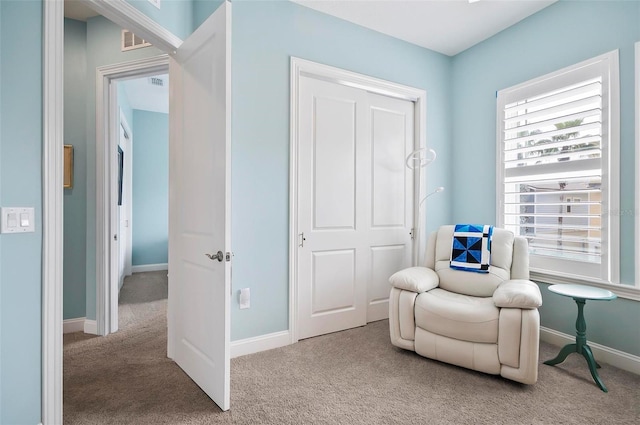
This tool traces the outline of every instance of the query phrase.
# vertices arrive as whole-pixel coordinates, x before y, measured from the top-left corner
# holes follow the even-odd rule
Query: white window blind
[[[617,207],[618,179],[611,173],[617,170],[617,137],[612,137],[612,124],[619,122],[618,118],[612,119],[613,94],[611,77],[612,61],[617,71],[617,51],[499,92],[498,93],[498,191],[499,195],[498,218],[499,225],[527,238],[529,243],[532,270],[543,274],[577,278],[581,280],[611,283],[617,275],[612,266],[618,260],[611,255],[618,247],[618,221],[613,209]]]

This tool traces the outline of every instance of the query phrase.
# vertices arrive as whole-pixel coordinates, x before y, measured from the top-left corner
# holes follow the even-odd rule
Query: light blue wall
[[[87,258],[86,269],[87,273],[86,282],[86,318],[95,320],[96,302],[96,241],[95,224],[96,220],[95,203],[96,188],[95,173],[96,144],[95,133],[95,76],[97,67],[159,55],[161,51],[154,47],[150,47],[122,52],[120,48],[121,28],[102,17],[97,17],[87,20],[87,58],[88,82],[86,91],[87,95],[87,170],[91,170],[87,173],[87,196],[86,203],[87,233],[86,244]]]
[[[132,222],[133,228],[133,265],[164,264],[168,262],[168,163],[169,159],[168,148],[168,114],[137,110],[133,109],[133,204]]]
[[[130,101],[126,92],[122,84],[117,84],[117,97],[118,107],[124,116],[126,123],[129,127],[129,129],[133,132],[132,126],[133,124],[133,110],[130,105]]]
[[[450,135],[450,58],[289,2],[255,2],[233,1],[232,102],[232,248],[234,252],[232,312],[232,341],[288,329],[289,139],[289,71],[291,55],[424,89],[427,93],[427,144],[438,151],[439,159],[428,170],[428,189],[449,185]],[[448,191],[433,198],[429,206],[429,228],[449,221]],[[239,310],[237,292],[242,287],[251,287],[251,309]]]
[[[194,30],[200,26],[225,0],[193,0],[193,24]]]
[[[86,309],[86,186],[86,99],[87,74],[86,55],[86,23],[65,18],[64,74],[64,143],[74,145],[74,176],[73,187],[64,190],[64,240],[63,315],[64,319],[84,317]]]
[[[193,18],[194,20],[193,7],[194,9],[193,0],[161,0],[161,8],[159,9],[153,5],[147,0],[127,0],[131,5],[170,31],[175,35],[184,40],[194,31]]]
[[[212,14],[225,0],[161,0],[161,9],[158,9],[146,0],[127,0],[131,5],[169,30],[175,35],[184,40]]]
[[[81,77],[77,71],[69,66],[65,66],[65,108],[71,107],[71,111],[65,110],[65,135],[78,135],[74,145],[74,167],[75,173],[74,188],[68,196],[69,191],[65,190],[65,219],[73,222],[72,226],[65,226],[64,233],[65,240],[77,240],[82,248],[82,254],[65,243],[66,249],[73,249],[76,255],[65,255],[65,270],[64,317],[68,318],[85,316],[89,319],[95,319],[96,288],[95,249],[95,119],[95,83],[96,67],[157,55],[163,53],[153,47],[121,52],[120,48],[121,28],[101,17],[90,18],[87,23],[68,20],[76,31],[65,31],[65,46],[73,46],[75,56],[81,55],[80,48],[85,47],[85,78]],[[82,281],[86,288],[69,290],[69,274],[71,270],[83,271]],[[84,34],[79,28],[82,24],[86,27]],[[82,111],[78,110],[81,101],[84,106]],[[79,228],[80,223],[84,223],[84,229]],[[81,94],[85,99],[77,98]],[[73,200],[68,202],[71,195]]]
[[[615,49],[620,50],[621,134],[620,164],[621,186],[621,211],[628,213],[621,216],[621,277],[624,284],[632,284],[634,280],[634,267],[638,266],[637,254],[634,254],[634,204],[636,193],[633,179],[626,176],[634,176],[634,43],[640,39],[640,2],[615,1],[589,2],[561,1],[453,58],[453,143],[452,182],[455,195],[452,199],[453,222],[494,222],[496,215],[495,171],[496,145],[496,91],[503,89]],[[636,355],[640,355],[640,303],[628,300],[617,300],[613,302],[587,303],[586,316],[599,319],[589,321],[588,336],[590,340]],[[573,335],[576,310],[573,300],[548,293],[546,285],[541,285],[545,303],[540,311],[543,325]]]
[[[41,328],[42,188],[42,2],[0,1],[0,119],[0,206],[35,207],[35,234],[0,234],[0,424],[37,424],[40,420],[41,370]]]

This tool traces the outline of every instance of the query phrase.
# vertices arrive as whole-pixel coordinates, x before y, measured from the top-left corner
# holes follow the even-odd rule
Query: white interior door
[[[414,126],[414,102],[368,93],[367,113],[370,132],[367,142],[371,147],[371,155],[369,160],[371,165],[370,173],[367,177],[370,182],[370,192],[363,207],[368,213],[370,219],[364,223],[367,227],[368,252],[370,256],[367,278],[367,322],[388,318],[390,285],[388,280],[391,275],[397,271],[411,266],[413,250],[414,204],[414,173],[406,167],[405,159],[415,149]]]
[[[228,410],[230,401],[230,264],[225,257],[230,247],[230,41],[231,3],[225,2],[184,42],[170,62],[170,178],[169,197],[170,211],[168,345],[168,354],[205,392],[223,410]]]
[[[396,271],[411,265],[413,214],[413,173],[405,167],[405,159],[414,147],[414,103],[377,95],[364,90],[308,77],[301,77],[299,91],[298,221],[299,237],[298,260],[298,338],[305,338],[359,326],[388,317],[388,277]]]
[[[127,255],[130,243],[129,234],[129,226],[130,218],[129,214],[130,208],[129,201],[130,197],[129,192],[130,188],[128,182],[131,178],[129,169],[125,165],[129,160],[131,153],[131,146],[130,139],[121,124],[120,128],[118,162],[118,170],[122,169],[122,182],[118,181],[118,186],[122,185],[120,200],[118,207],[118,221],[119,225],[118,234],[118,249],[119,253],[118,268],[118,284],[121,288],[124,280],[127,273]]]
[[[130,127],[122,113],[121,114],[121,126],[125,131],[127,139],[127,149],[124,159],[123,201],[125,204],[125,211],[126,219],[123,223],[125,237],[127,242],[125,247],[124,258],[124,275],[129,277],[132,273],[132,251],[133,245],[132,230],[133,224],[132,220],[133,194],[133,138]]]
[[[367,189],[361,190],[361,185],[368,186],[363,169],[370,168],[367,162],[369,147],[358,140],[364,132],[368,132],[365,113],[366,91],[302,76],[300,86],[299,164],[298,228],[301,233],[298,254],[298,337],[302,339],[366,324],[366,300],[367,242],[363,232],[367,214],[361,209]]]

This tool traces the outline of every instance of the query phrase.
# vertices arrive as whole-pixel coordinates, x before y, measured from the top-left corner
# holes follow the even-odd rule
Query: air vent
[[[162,87],[164,86],[164,82],[162,78],[154,77],[150,77],[149,80],[150,84],[155,86]]]
[[[150,46],[152,44],[137,36],[129,30],[122,30],[122,40],[121,51],[126,51]]]

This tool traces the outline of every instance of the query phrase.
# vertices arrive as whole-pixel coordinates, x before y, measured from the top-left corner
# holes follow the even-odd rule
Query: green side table
[[[603,300],[608,301],[618,298],[613,292],[603,289],[589,286],[573,284],[550,285],[549,290],[560,295],[572,297],[576,303],[578,308],[578,315],[576,323],[576,340],[575,344],[569,344],[562,348],[558,355],[553,359],[544,362],[544,364],[552,366],[563,362],[568,355],[575,352],[584,356],[586,360],[593,379],[602,391],[609,392],[599,376],[597,370],[600,366],[595,360],[591,348],[587,345],[586,332],[586,323],[583,312],[584,306],[587,300]]]

